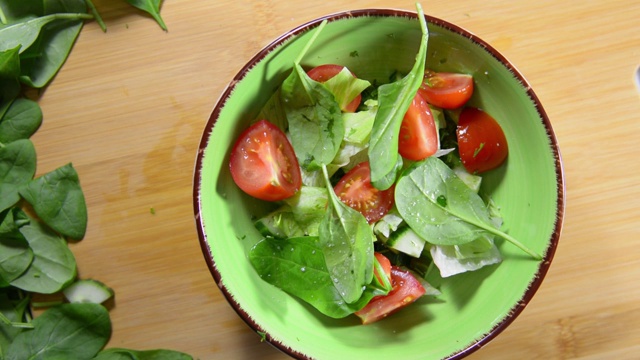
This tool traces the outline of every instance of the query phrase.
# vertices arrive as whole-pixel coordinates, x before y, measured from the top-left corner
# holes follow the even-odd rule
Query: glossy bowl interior
[[[372,81],[385,82],[393,71],[408,71],[414,63],[421,33],[415,12],[392,10],[360,10],[330,15],[303,25],[281,36],[250,60],[231,82],[215,106],[204,132],[197,157],[194,179],[194,202],[196,222],[204,255],[216,283],[238,314],[257,332],[264,333],[267,341],[292,356],[300,358],[335,359],[419,359],[460,358],[478,349],[498,334],[516,318],[537,290],[551,262],[560,234],[564,209],[564,185],[561,159],[551,124],[533,91],[523,77],[501,54],[476,36],[450,23],[427,16],[429,35],[427,67],[438,70],[464,72],[474,75],[476,90],[470,104],[484,109],[494,116],[504,129],[510,148],[507,164],[485,176],[483,186],[500,206],[507,232],[545,257],[538,262],[508,243],[497,242],[505,260],[499,265],[445,279],[439,285],[442,295],[437,297],[424,297],[414,304],[379,322],[363,327],[354,316],[338,320],[325,317],[309,306],[261,280],[246,259],[248,251],[261,237],[252,224],[253,220],[271,208],[269,204],[252,199],[237,188],[228,171],[229,151],[236,138],[255,118],[263,105],[290,72],[293,62],[311,37],[311,32],[326,18],[328,23],[302,62],[303,67],[335,62],[347,66],[359,77]]]

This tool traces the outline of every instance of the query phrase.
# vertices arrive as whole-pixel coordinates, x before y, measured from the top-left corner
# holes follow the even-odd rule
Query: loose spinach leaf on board
[[[129,4],[150,14],[164,31],[167,31],[167,27],[160,15],[160,8],[163,0],[126,0]]]
[[[13,79],[17,78],[20,74],[20,57],[19,55],[20,45],[16,45],[14,48],[5,50],[0,52],[0,80]]]
[[[70,304],[62,304],[48,309],[32,321],[35,328],[21,332],[7,350],[6,360],[41,359],[92,359],[104,346],[110,338],[112,329],[108,311],[102,305],[90,303],[74,303]]]
[[[191,360],[194,358],[189,355],[177,351],[161,349],[140,351],[117,348],[112,348],[102,351],[95,357],[91,360]]]
[[[38,221],[32,220],[29,224],[21,227],[20,231],[28,242],[30,247],[34,254],[33,260],[26,272],[11,282],[11,285],[18,288],[26,291],[44,294],[51,294],[60,290],[72,282],[75,278],[77,274],[76,262],[73,254],[69,248],[66,240],[55,233]]]
[[[330,163],[339,150],[344,133],[344,126],[342,122],[342,112],[332,93],[320,83],[311,79],[297,62],[292,72],[282,84],[281,93],[283,103],[288,122],[291,141],[301,166],[306,169],[318,169],[321,165]]]
[[[358,300],[350,304],[345,301],[335,286],[327,267],[319,237],[315,236],[302,237],[283,239],[266,238],[257,243],[251,250],[249,254],[249,259],[253,267],[263,280],[308,303],[325,315],[334,318],[343,318],[362,308],[375,296],[386,293],[369,285]]]
[[[19,230],[19,220],[15,219],[16,211],[12,208],[0,213],[0,288],[8,286],[14,280],[24,273],[30,265],[34,257],[34,255],[27,241],[24,236]]]
[[[417,4],[418,16],[422,31],[421,42],[413,68],[406,76],[399,80],[391,83],[378,86],[378,99],[379,105],[372,131],[368,153],[370,159],[376,159],[371,162],[371,183],[378,189],[385,190],[391,187],[395,181],[399,167],[398,140],[399,132],[403,118],[423,80],[427,49],[428,31],[421,5]]]
[[[73,19],[65,21],[57,21],[45,25],[36,40],[22,55],[22,75],[19,79],[24,83],[35,88],[41,88],[50,82],[66,60],[84,24],[84,19]],[[45,1],[43,16],[68,13],[84,13],[87,9],[87,5],[84,0]]]
[[[21,196],[31,205],[38,216],[49,226],[60,233],[73,239],[82,239],[86,231],[87,223],[87,210],[84,195],[80,186],[78,174],[70,163],[33,180],[19,190]]]
[[[20,199],[19,192],[19,188],[30,181],[34,176],[36,168],[36,157],[35,148],[32,142],[26,138],[9,143],[4,146],[0,146],[0,211],[5,210],[17,203]]]
[[[36,101],[21,97],[16,99],[7,106],[7,110],[2,115],[0,112],[0,143],[6,144],[21,139],[27,139],[31,137],[41,125],[43,119],[43,115],[40,107]]]
[[[42,29],[47,25],[55,21],[64,20],[79,20],[92,19],[91,15],[84,13],[57,13],[24,20],[4,27],[0,28],[0,51],[5,51],[21,45],[19,52],[21,54],[29,48],[38,38]]]
[[[329,195],[329,202],[326,214],[319,226],[320,245],[324,254],[327,268],[335,286],[345,302],[350,303],[356,302],[362,296],[363,288],[372,281],[374,256],[373,249],[374,234],[366,219],[362,214],[343,203],[336,195],[330,182],[326,166],[322,167],[323,172]]]
[[[5,359],[7,349],[14,341],[15,337],[23,331],[22,327],[13,326],[13,324],[22,322],[26,308],[28,303],[25,299],[19,300],[14,299],[14,289],[8,288],[0,289],[0,316],[2,316],[4,321],[0,321],[0,359]]]
[[[402,173],[396,185],[395,192],[396,206],[402,217],[407,223],[418,235],[432,244],[441,245],[460,245],[468,243],[490,233],[499,236],[519,247],[533,257],[539,259],[539,255],[529,249],[512,237],[496,228],[490,218],[489,210],[481,197],[465,184],[443,161],[436,157],[430,157],[412,165]]]

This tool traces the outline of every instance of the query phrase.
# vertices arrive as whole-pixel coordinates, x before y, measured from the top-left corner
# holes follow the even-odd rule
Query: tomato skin
[[[435,121],[428,104],[419,93],[417,93],[403,119],[399,134],[399,150],[400,155],[407,159],[417,161],[424,159],[436,153],[438,149],[438,135]]]
[[[347,205],[363,214],[369,223],[373,223],[383,217],[392,207],[394,200],[394,187],[382,191],[372,186],[370,179],[370,167],[369,162],[362,162],[345,174],[335,186],[334,190],[337,196]]]
[[[376,259],[380,264],[384,272],[384,274],[389,280],[391,283],[391,265],[390,261],[387,257],[382,254],[378,252],[375,252],[374,255]],[[374,274],[377,278],[379,283],[383,284],[384,282],[382,278],[382,275],[378,273],[376,268],[374,266]]]
[[[425,73],[424,80],[418,92],[422,95],[427,102],[435,106],[445,109],[456,109],[462,107],[472,96],[474,89],[473,76],[466,74],[442,72],[435,72],[428,70]]]
[[[391,266],[392,289],[387,295],[374,297],[364,308],[354,313],[361,319],[363,324],[369,324],[384,318],[394,313],[404,307],[414,302],[427,292],[422,285],[408,270],[404,270],[396,266]]]
[[[345,67],[341,65],[331,64],[324,64],[316,67],[308,71],[307,74],[312,80],[319,82],[325,82],[333,77],[339,73]],[[359,106],[361,101],[361,95],[359,94],[342,110],[346,112],[355,112]]]
[[[302,180],[299,165],[292,146],[283,132],[276,126],[266,120],[260,120],[244,131],[236,141],[231,151],[229,166],[232,177],[236,184],[246,193],[259,199],[270,201],[279,201],[292,196],[301,188]]]
[[[460,115],[456,132],[461,160],[467,171],[471,173],[481,173],[495,168],[501,165],[507,157],[508,153],[508,146],[505,135],[502,129],[495,119],[487,113],[479,109],[471,107],[464,108]]]

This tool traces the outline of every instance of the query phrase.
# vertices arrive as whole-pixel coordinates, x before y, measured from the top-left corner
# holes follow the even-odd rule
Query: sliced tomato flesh
[[[313,68],[307,72],[308,76],[315,81],[320,82],[325,82],[332,78],[344,69],[344,66],[340,65],[332,64],[325,64]],[[361,94],[358,94],[350,103],[346,105],[343,111],[348,112],[355,112],[358,108],[360,104],[362,99]]]
[[[392,289],[387,295],[374,297],[364,308],[354,313],[361,319],[363,324],[369,324],[384,318],[411,304],[426,293],[426,291],[420,282],[407,270],[402,269],[396,266],[391,266]]]
[[[263,200],[272,201],[282,200],[292,196],[301,188],[302,180],[299,165],[292,146],[285,135],[278,127],[266,120],[260,120],[244,131],[237,140],[232,149],[229,165],[231,174],[234,181],[243,191],[252,196]]]
[[[371,184],[370,177],[370,167],[369,162],[362,162],[354,167],[341,178],[334,188],[336,195],[347,205],[363,214],[370,224],[380,219],[389,212],[394,202],[394,187],[382,191],[376,188]]]
[[[469,107],[465,107],[460,114],[456,131],[460,157],[463,164],[467,171],[471,173],[481,173],[495,168],[501,165],[507,157],[508,153],[508,146],[506,137],[501,127],[498,123],[490,114],[477,108]]]
[[[398,150],[401,156],[407,159],[417,161],[424,159],[436,153],[439,146],[437,128],[430,108],[428,104],[419,93],[417,93],[403,119],[399,134],[399,146]]]
[[[473,77],[467,74],[444,72],[436,72],[426,69],[423,83],[420,88],[419,92],[427,102],[435,106],[445,109],[456,109],[462,107],[472,96],[474,89]]]

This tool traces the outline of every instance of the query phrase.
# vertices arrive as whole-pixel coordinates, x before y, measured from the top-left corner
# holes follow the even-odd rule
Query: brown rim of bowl
[[[265,340],[281,351],[293,357],[301,359],[312,359],[310,355],[302,354],[271,337],[268,332],[253,321],[251,317],[235,300],[221,281],[221,277],[210,252],[200,214],[201,205],[199,194],[202,159],[211,132],[227,99],[238,82],[243,79],[246,73],[270,53],[291,38],[319,26],[323,20],[332,21],[348,18],[363,17],[402,17],[417,18],[417,12],[394,9],[361,9],[330,14],[310,21],[287,32],[277,38],[257,53],[236,75],[228,85],[216,104],[205,127],[199,146],[195,165],[193,194],[195,218],[200,244],[209,269],[215,281],[227,300],[238,314],[254,331],[263,334]],[[534,103],[548,135],[555,159],[555,168],[558,187],[556,221],[550,244],[547,248],[536,275],[522,298],[510,311],[508,316],[495,326],[478,341],[468,344],[460,351],[450,355],[447,359],[462,359],[486,345],[511,324],[524,309],[537,291],[549,268],[557,247],[564,219],[565,205],[565,181],[561,155],[556,137],[546,113],[529,83],[511,63],[493,47],[472,33],[456,25],[425,14],[427,22],[458,34],[469,39],[484,49],[505,66],[523,86]]]

